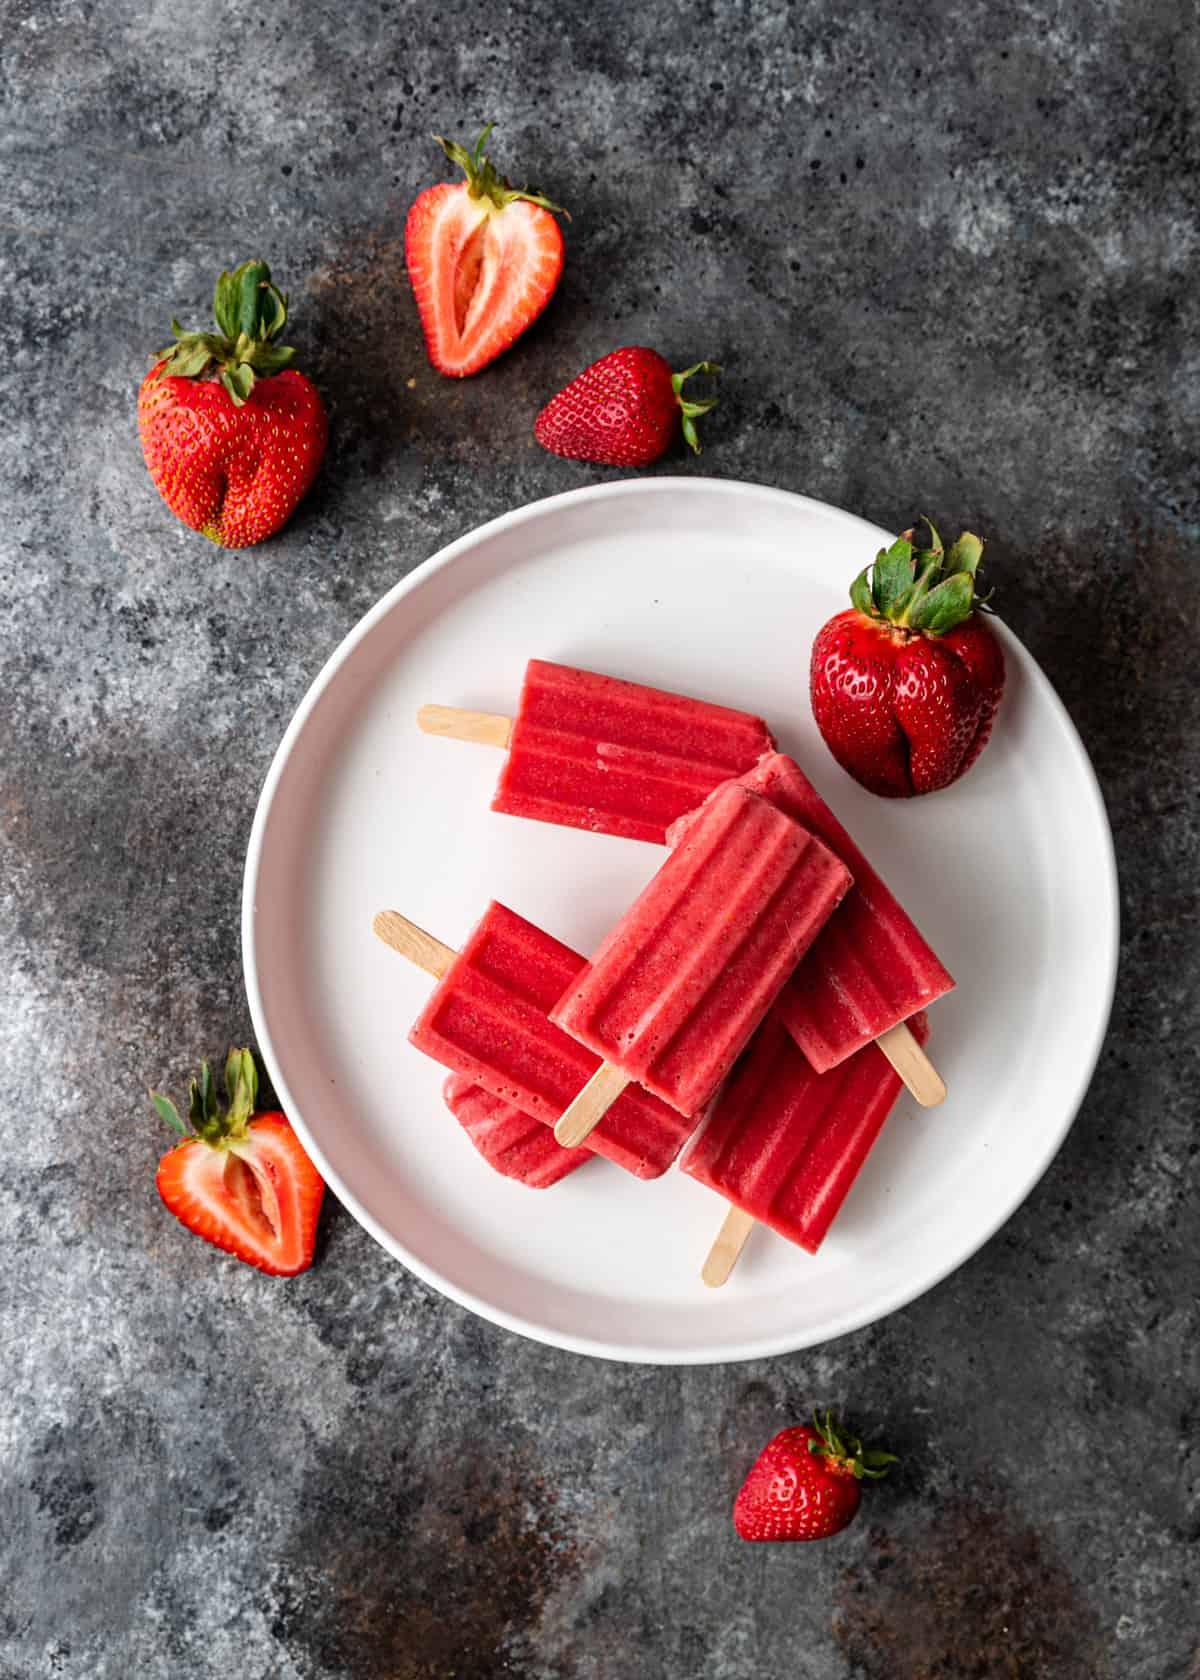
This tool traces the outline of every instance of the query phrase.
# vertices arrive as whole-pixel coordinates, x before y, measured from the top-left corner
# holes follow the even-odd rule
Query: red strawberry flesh
[[[195,1234],[263,1271],[275,1275],[293,1275],[310,1265],[324,1186],[283,1114],[258,1115],[248,1124],[246,1142],[229,1147],[215,1147],[199,1139],[186,1140],[162,1158],[156,1177],[163,1203]]]
[[[269,1274],[293,1275],[311,1264],[325,1186],[284,1115],[277,1112],[254,1115],[259,1076],[249,1049],[231,1051],[224,1068],[228,1107],[221,1106],[206,1062],[190,1087],[189,1132],[171,1100],[151,1092],[156,1111],[184,1140],[161,1158],[155,1180],[164,1205],[195,1235]]]
[[[466,171],[467,179],[459,183],[440,183],[423,191],[411,207],[406,224],[406,262],[432,366],[445,375],[462,378],[479,371],[509,347],[535,321],[552,297],[562,270],[563,241],[552,204],[538,195],[516,191],[495,171],[482,149],[490,130],[484,130],[473,152],[442,141],[447,154]]]

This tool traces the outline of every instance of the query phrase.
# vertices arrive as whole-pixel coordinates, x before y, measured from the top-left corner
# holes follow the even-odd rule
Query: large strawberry
[[[295,350],[276,341],[287,320],[287,298],[273,285],[267,263],[252,260],[219,277],[214,295],[215,332],[185,332],[173,321],[176,343],[158,354],[139,391],[139,428],[145,461],[159,493],[179,519],[221,546],[238,550],[263,541],[285,523],[313,481],[327,447],[327,416],[312,381],[290,366]]]
[[[646,466],[659,459],[681,435],[695,453],[701,452],[695,420],[715,407],[716,396],[700,399],[685,398],[683,386],[695,374],[715,375],[721,371],[715,363],[701,362],[677,374],[657,351],[644,347],[626,347],[613,351],[588,367],[550,400],[537,416],[533,430],[537,441],[550,451],[564,457],[622,466]]]
[[[157,1113],[181,1135],[182,1141],[160,1159],[156,1183],[166,1207],[193,1232],[251,1265],[274,1275],[294,1275],[311,1265],[324,1184],[282,1112],[254,1114],[259,1079],[252,1054],[246,1049],[231,1051],[224,1068],[228,1110],[220,1107],[207,1062],[202,1063],[201,1078],[190,1083],[189,1134],[171,1100],[151,1091]]]
[[[978,607],[974,591],[984,544],[967,532],[945,553],[936,530],[929,524],[927,545],[916,542],[910,529],[857,577],[849,593],[854,606],[830,619],[818,633],[812,648],[810,687],[814,716],[828,747],[845,770],[869,790],[886,797],[906,797],[942,789],[968,771],[987,742],[1004,687],[1004,659],[998,639]]]
[[[440,183],[423,191],[411,206],[406,223],[406,261],[432,365],[446,376],[463,377],[476,373],[510,346],[542,312],[556,288],[563,264],[563,239],[554,215],[567,213],[542,195],[513,187],[496,170],[483,150],[493,125],[486,126],[472,150],[435,136],[450,160],[464,169],[466,181]]]
[[[896,1457],[884,1451],[864,1451],[858,1439],[841,1437],[828,1410],[823,1421],[814,1416],[814,1425],[784,1429],[769,1442],[754,1464],[734,1503],[734,1526],[741,1539],[752,1541],[808,1541],[826,1538],[846,1527],[859,1509],[862,1480],[882,1478]]]

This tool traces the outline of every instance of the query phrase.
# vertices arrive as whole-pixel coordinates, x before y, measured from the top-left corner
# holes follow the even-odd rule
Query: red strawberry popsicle
[[[565,1149],[558,1145],[550,1129],[520,1109],[485,1090],[466,1075],[450,1073],[443,1085],[443,1099],[478,1152],[495,1171],[533,1189],[549,1188],[595,1158],[591,1148]]]
[[[669,825],[702,802],[718,785],[749,770],[775,744],[763,721],[751,714],[574,667],[533,659],[528,663],[516,718],[437,706],[422,707],[417,720],[423,731],[509,749],[492,806],[495,811],[629,838],[664,843]]]
[[[503,905],[492,902],[458,954],[398,914],[388,910],[375,916],[374,929],[383,941],[440,980],[408,1036],[419,1050],[550,1128],[599,1066],[599,1059],[549,1020],[548,1011],[586,963],[583,957]],[[626,1092],[591,1138],[590,1147],[641,1179],[657,1178],[673,1163],[696,1123],[636,1087]]]
[[[851,886],[850,872],[825,846],[769,802],[731,782],[708,799],[660,870],[551,1010],[551,1019],[605,1061],[603,1066],[556,1126],[558,1142],[571,1147],[583,1141],[616,1092],[633,1079],[684,1115],[696,1115],[707,1104],[797,964]]]
[[[739,782],[761,796],[820,838],[852,872],[854,885],[781,994],[777,1010],[816,1072],[825,1072],[877,1039],[918,1101],[930,1107],[943,1099],[945,1087],[925,1057],[914,1057],[908,1035],[895,1029],[954,987],[953,979],[910,918],[793,759],[776,752],[765,756]],[[690,815],[673,826],[667,839],[674,845],[689,831]]]
[[[777,1010],[764,1022],[740,1066],[681,1162],[681,1169],[733,1204],[703,1270],[704,1281],[714,1287],[724,1283],[755,1221],[762,1222],[811,1253],[816,1254],[902,1089],[900,1078],[880,1051],[871,1043],[827,1073],[817,1075],[792,1040]],[[924,1015],[913,1017],[913,1033],[922,1044],[928,1035]]]

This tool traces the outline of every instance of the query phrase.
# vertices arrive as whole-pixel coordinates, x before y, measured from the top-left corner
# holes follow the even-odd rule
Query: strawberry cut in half
[[[169,1098],[150,1092],[155,1108],[182,1140],[160,1160],[155,1183],[165,1205],[190,1231],[246,1263],[272,1275],[293,1276],[311,1265],[325,1185],[282,1112],[255,1114],[259,1076],[250,1050],[231,1051],[224,1068],[228,1107],[220,1107],[207,1061],[202,1064],[200,1079],[191,1081],[189,1108],[190,1133]]]
[[[495,169],[484,150],[493,125],[486,126],[472,150],[435,136],[450,160],[462,168],[467,179],[458,183],[444,182],[424,190],[413,203],[406,222],[406,263],[432,365],[445,376],[463,378],[479,371],[508,348],[540,315],[556,289],[563,265],[563,238],[555,216],[568,213],[540,194],[512,187]]]

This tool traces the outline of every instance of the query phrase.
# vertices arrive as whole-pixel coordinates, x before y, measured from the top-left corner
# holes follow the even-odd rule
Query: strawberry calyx
[[[258,1073],[252,1053],[248,1048],[231,1050],[226,1060],[224,1074],[228,1107],[222,1107],[217,1096],[208,1061],[202,1061],[200,1078],[190,1081],[188,1116],[189,1125],[185,1125],[172,1100],[151,1090],[150,1098],[158,1114],[184,1141],[199,1140],[214,1148],[236,1150],[247,1143],[248,1125],[255,1112],[258,1092]]]
[[[464,170],[469,197],[486,203],[490,210],[502,210],[509,204],[519,199],[570,219],[569,211],[544,196],[525,188],[515,189],[506,177],[499,174],[484,149],[495,124],[488,124],[480,134],[472,150],[438,135],[431,136],[442,148],[449,160]]]
[[[814,1411],[813,1426],[817,1439],[810,1438],[807,1443],[809,1453],[826,1460],[829,1468],[843,1475],[853,1476],[855,1480],[869,1479],[876,1480],[886,1475],[892,1464],[898,1462],[897,1456],[879,1449],[864,1450],[861,1441],[856,1437],[841,1435],[831,1412],[828,1408],[823,1419]]]
[[[273,284],[268,264],[259,258],[242,263],[231,272],[223,270],[217,281],[214,297],[215,332],[186,332],[174,318],[171,323],[176,343],[157,353],[156,377],[204,378],[215,372],[236,407],[241,407],[251,394],[257,378],[275,375],[291,364],[296,353],[294,347],[274,342],[287,321],[287,296]]]
[[[685,397],[682,390],[686,382],[695,375],[716,376],[722,371],[718,364],[705,361],[696,364],[681,372],[671,374],[671,385],[682,412],[682,429],[685,440],[696,455],[702,451],[695,423],[696,419],[709,412],[716,406],[718,399],[715,395],[710,398],[698,400]]]
[[[925,519],[928,541],[918,541],[915,529],[904,533],[853,581],[850,591],[851,603],[865,616],[908,632],[940,637],[967,620],[983,601],[976,594],[976,578],[985,545],[974,533],[964,532],[947,552],[933,523]]]

